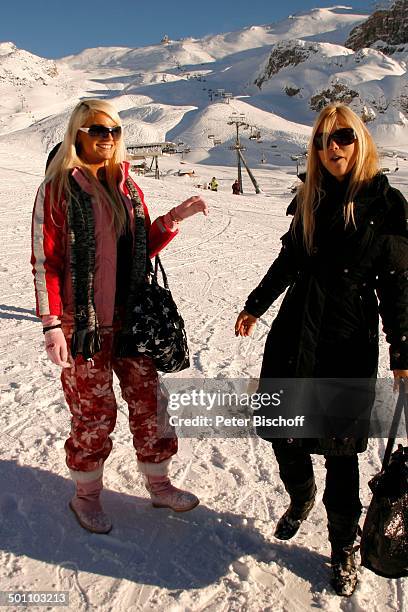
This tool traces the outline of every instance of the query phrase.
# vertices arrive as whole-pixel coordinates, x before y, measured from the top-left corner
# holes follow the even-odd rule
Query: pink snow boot
[[[144,474],[146,488],[150,494],[153,507],[158,508],[170,508],[176,512],[183,512],[191,510],[199,504],[199,500],[193,493],[179,489],[172,485],[167,475],[152,475]]]
[[[80,525],[89,531],[95,533],[107,533],[113,528],[110,520],[103,510],[99,500],[100,493],[103,487],[102,476],[98,478],[87,482],[81,482],[76,480],[76,494],[70,502],[69,506],[74,513]]]

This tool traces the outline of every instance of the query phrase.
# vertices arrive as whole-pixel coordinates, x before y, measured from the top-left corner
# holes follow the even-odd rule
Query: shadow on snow
[[[298,546],[267,541],[254,525],[253,519],[231,512],[217,512],[202,504],[189,513],[177,514],[165,509],[153,509],[147,499],[107,490],[103,494],[105,508],[113,519],[114,525],[112,532],[107,535],[90,534],[79,526],[67,504],[73,492],[73,482],[55,474],[35,467],[18,465],[12,461],[7,460],[0,463],[0,544],[3,550],[18,556],[25,556],[75,571],[83,571],[171,589],[187,589],[204,587],[217,581],[228,573],[230,564],[246,555],[252,556],[256,561],[267,563],[273,560],[279,567],[283,566],[312,584],[313,590],[322,590],[325,586],[325,577],[316,569],[322,566],[322,555]],[[277,571],[275,566],[271,570],[272,576]]]

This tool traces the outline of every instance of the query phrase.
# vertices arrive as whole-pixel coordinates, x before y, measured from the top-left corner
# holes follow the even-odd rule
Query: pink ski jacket
[[[72,324],[74,309],[70,264],[69,243],[67,237],[67,208],[64,200],[57,206],[52,207],[50,199],[50,182],[44,181],[38,189],[32,217],[32,249],[31,262],[33,270],[36,300],[36,311],[38,316],[53,315],[59,316],[64,324]],[[100,326],[112,326],[115,302],[116,276],[117,240],[113,226],[108,202],[101,203],[92,198],[94,215],[96,252],[95,257],[94,298],[97,317]],[[151,224],[143,193],[138,185],[134,183],[144,207],[148,236],[149,254],[152,258],[163,249],[176,235],[179,230],[171,231],[164,225],[161,216]],[[125,182],[129,175],[129,164],[124,161],[121,165],[122,174],[119,186],[130,220],[132,232],[134,231],[134,214],[131,199]],[[91,194],[91,188],[87,178],[80,168],[74,168],[72,175],[84,191]]]

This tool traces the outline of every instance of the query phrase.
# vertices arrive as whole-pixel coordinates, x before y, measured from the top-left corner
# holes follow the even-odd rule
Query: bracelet
[[[55,329],[61,328],[62,327],[61,323],[59,324],[53,325],[45,327],[43,327],[43,334],[44,334],[49,331]]]
[[[178,231],[178,227],[174,227],[174,225],[178,226],[178,223],[173,221],[172,220],[169,212],[167,213],[161,217],[161,220],[163,227],[164,230],[172,232]],[[167,216],[167,221],[166,219]]]
[[[173,207],[169,212],[170,217],[173,222],[177,223],[183,220],[183,218],[178,216],[175,210],[175,207]]]

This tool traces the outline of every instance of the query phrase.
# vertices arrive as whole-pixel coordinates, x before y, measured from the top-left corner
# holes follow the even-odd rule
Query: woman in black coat
[[[289,230],[282,238],[282,249],[258,287],[250,294],[235,326],[236,335],[249,336],[258,320],[285,289],[289,287],[267,338],[262,366],[260,391],[267,387],[266,380],[273,378],[345,378],[376,379],[378,363],[378,321],[380,312],[386,338],[390,346],[390,366],[396,382],[408,376],[408,205],[401,193],[390,186],[386,177],[380,173],[378,155],[372,137],[359,117],[344,105],[329,105],[321,112],[314,125],[308,153],[308,166],[304,182],[287,211],[294,216]],[[367,439],[328,439],[313,440],[272,439],[272,443],[283,483],[290,497],[290,505],[277,524],[275,536],[283,540],[293,537],[313,506],[316,490],[310,452],[325,454],[327,474],[323,501],[327,512],[334,588],[339,595],[351,595],[358,581],[353,549],[360,514],[358,452],[365,450]],[[262,433],[265,439],[273,438]]]

